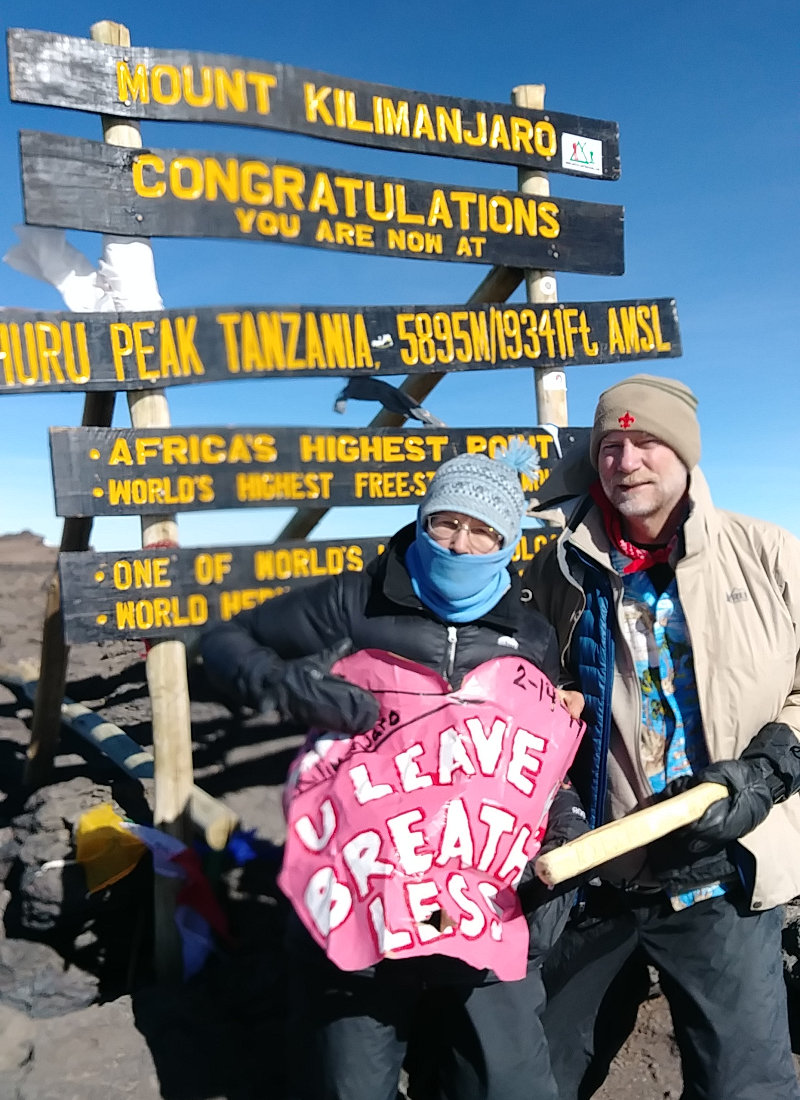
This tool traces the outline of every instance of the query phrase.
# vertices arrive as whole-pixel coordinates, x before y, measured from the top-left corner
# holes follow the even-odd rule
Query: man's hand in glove
[[[355,734],[372,728],[379,716],[379,703],[372,693],[330,672],[331,666],[353,649],[351,639],[344,639],[336,645],[318,654],[284,661],[269,649],[263,649],[255,655],[247,671],[247,697],[254,707],[277,723],[290,721],[309,727],[316,726],[348,734]]]
[[[772,792],[760,765],[756,762],[740,759],[720,761],[709,765],[693,776],[679,777],[667,785],[662,797],[671,797],[704,782],[713,782],[727,787],[729,796],[712,804],[697,821],[676,832],[675,838],[683,840],[690,855],[697,856],[717,851],[750,832],[765,819],[773,804]]]
[[[766,818],[773,805],[781,802],[800,789],[800,743],[790,727],[782,723],[769,723],[760,730],[744,750],[739,759],[719,761],[708,765],[693,776],[679,777],[668,784],[660,798],[674,796],[702,782],[716,782],[727,787],[729,795],[708,808],[699,820],[650,845],[651,861],[659,869],[693,863],[702,858],[720,853],[729,844],[748,834]]]

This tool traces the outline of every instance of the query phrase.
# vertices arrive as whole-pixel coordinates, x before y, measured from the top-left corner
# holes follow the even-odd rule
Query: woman
[[[419,509],[416,523],[397,532],[382,555],[359,574],[343,574],[268,602],[208,631],[200,645],[209,680],[230,699],[280,717],[353,734],[373,728],[378,704],[369,692],[328,674],[329,663],[344,639],[348,648],[389,651],[435,670],[455,689],[477,665],[508,654],[527,659],[555,682],[560,664],[553,630],[541,615],[521,608],[519,578],[510,567],[526,505],[518,474],[535,470],[535,451],[516,439],[502,458],[460,454],[437,469]],[[539,964],[567,916],[569,897],[549,897],[529,873],[517,888],[531,931],[528,971],[521,981],[500,982],[494,974],[443,955],[382,961],[366,970],[347,972],[334,966],[297,921],[289,935],[293,1038],[298,1041],[296,1096],[308,1100],[394,1100],[411,1027],[420,1020],[435,1021],[423,1037],[427,1060],[435,1062],[435,1095],[464,1100],[555,1100],[556,1092],[538,1013],[544,1006]],[[585,831],[584,817],[573,791],[564,785],[553,801],[543,850]]]

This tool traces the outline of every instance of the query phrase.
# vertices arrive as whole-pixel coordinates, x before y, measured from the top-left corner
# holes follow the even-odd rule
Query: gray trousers
[[[665,899],[631,896],[611,887],[587,888],[588,906],[584,919],[569,926],[545,962],[544,976],[549,1002],[542,1018],[561,1100],[587,1100],[601,1084],[611,1058],[624,1038],[617,1026],[627,1009],[629,1026],[635,1018],[635,1008],[625,1004],[626,992],[635,996],[636,970],[631,966],[637,951],[658,970],[663,991],[669,1004],[681,1057],[684,1087],[681,1100],[800,1100],[800,1089],[792,1061],[781,953],[782,909],[751,913],[731,895],[702,902],[676,913]]]
[[[289,1041],[291,1100],[395,1100],[401,1068],[407,1061],[410,1096],[451,1100],[558,1100],[540,1020],[545,994],[538,966],[518,982],[480,981],[480,973],[454,960],[432,957],[417,960],[385,961],[368,972],[346,973],[335,968],[314,945],[308,944],[299,952],[289,951],[290,1000]],[[413,1058],[418,1044],[420,1060]]]

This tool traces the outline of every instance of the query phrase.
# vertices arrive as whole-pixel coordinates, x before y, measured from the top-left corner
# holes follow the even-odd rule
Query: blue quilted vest
[[[614,670],[614,641],[613,618],[615,614],[612,586],[606,572],[570,546],[566,552],[579,560],[578,570],[584,574],[581,584],[585,595],[585,608],[576,625],[570,645],[569,666],[579,681],[586,700],[586,707],[583,716],[587,724],[587,734],[583,739],[571,771],[574,783],[586,809],[590,829],[604,824],[611,725],[611,704]]]

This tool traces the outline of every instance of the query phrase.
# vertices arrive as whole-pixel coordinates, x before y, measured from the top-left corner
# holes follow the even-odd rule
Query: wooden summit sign
[[[287,131],[337,141],[401,151],[442,155],[608,179],[619,178],[618,124],[553,112],[405,90],[270,62],[218,54],[99,44],[88,40],[39,31],[12,29],[7,32],[11,100],[82,110],[125,118],[227,123]]]
[[[671,298],[612,302],[404,307],[266,306],[243,305],[138,313],[77,313],[0,309],[0,393],[136,389],[236,379],[283,377],[394,375],[532,366],[564,366],[680,356],[681,345],[675,301]]]
[[[104,553],[67,553],[58,555],[64,613],[65,638],[69,644],[118,637],[156,636],[204,626],[212,621],[227,621],[236,614],[290,590],[343,572],[360,572],[366,563],[383,549],[385,539],[369,538],[310,542],[288,541],[266,545],[227,546],[204,549],[165,549]]]
[[[366,254],[571,271],[588,274],[617,275],[624,271],[622,207],[547,196],[524,195],[517,192],[434,184],[241,155],[170,149],[130,149],[64,136],[25,131],[20,134],[24,207],[26,223],[133,236],[227,238],[277,242]]]
[[[385,539],[366,538],[311,542],[291,540],[267,545],[226,546],[203,549],[153,549],[129,552],[98,553],[94,552],[62,553],[59,558],[65,637],[68,644],[122,638],[173,636],[185,630],[199,630],[214,621],[227,621],[234,615],[284,593],[341,573],[358,572],[384,548]],[[557,532],[555,527],[526,528],[513,559],[520,572]]]
[[[418,503],[440,463],[462,452],[492,454],[516,435],[528,440],[539,452],[541,469],[534,480],[522,479],[523,490],[532,494],[542,484],[559,455],[551,432],[544,428],[434,429],[372,429],[289,428],[271,427],[208,427],[159,429],[51,428],[50,442],[57,515],[66,516],[153,514],[228,508]],[[561,428],[557,435],[562,451],[588,439],[589,429]]]

